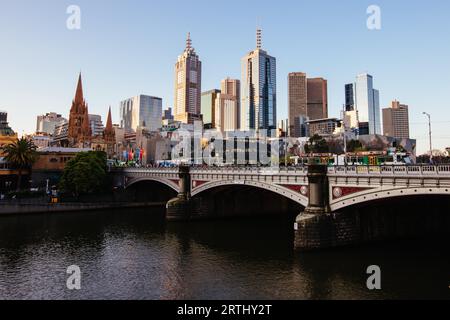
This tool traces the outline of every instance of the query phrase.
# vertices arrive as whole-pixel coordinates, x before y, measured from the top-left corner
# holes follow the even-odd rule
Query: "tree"
[[[326,140],[317,134],[315,135],[309,139],[309,141],[305,146],[305,152],[308,153],[328,153],[329,151],[329,147]]]
[[[5,155],[5,159],[13,168],[18,170],[17,191],[21,191],[21,186],[23,170],[30,169],[35,161],[37,160],[38,155],[36,150],[37,148],[32,141],[22,137],[14,142],[0,148]]]
[[[364,149],[361,142],[358,140],[354,140],[352,139],[347,145],[347,152],[354,152],[363,151]]]
[[[75,158],[71,159],[66,165],[60,182],[60,189],[64,192],[68,192],[77,197],[83,194],[90,194],[103,191],[107,182],[107,168],[106,164],[107,160],[106,153],[102,152],[84,152],[78,154]]]

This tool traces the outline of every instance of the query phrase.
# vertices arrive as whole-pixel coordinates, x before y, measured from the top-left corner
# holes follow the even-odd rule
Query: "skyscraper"
[[[121,102],[120,105],[121,127],[125,129],[127,132],[136,131],[139,127],[151,131],[158,131],[162,126],[162,98],[144,95],[138,95],[138,96],[130,98]]]
[[[221,92],[217,96],[215,106],[215,124],[217,129],[223,132],[228,131],[235,131],[239,129],[240,107],[240,80],[227,78],[221,81]]]
[[[289,125],[288,132],[290,136],[299,137],[301,136],[301,123],[303,119],[307,118],[307,78],[306,73],[298,72],[294,72],[288,74],[288,98],[289,120]]]
[[[77,86],[75,98],[72,102],[72,106],[70,110],[69,120],[68,127],[68,145],[72,146],[76,146],[83,147],[86,143],[90,143],[92,135],[89,119],[88,106],[85,100],[83,95],[82,80],[81,73],[80,73]]]
[[[204,92],[203,91],[201,98],[201,112],[203,120],[204,125],[207,127],[211,128],[215,128],[215,109],[216,99],[218,95],[219,93],[220,95],[220,90],[216,89],[215,89]]]
[[[240,126],[241,130],[248,130],[253,129],[257,130],[264,129],[276,129],[277,123],[276,114],[277,110],[276,105],[276,59],[262,49],[261,34],[261,30],[257,29],[257,38],[256,49],[248,53],[241,61],[242,80],[241,87],[241,107]]]
[[[409,111],[408,105],[401,104],[396,100],[391,103],[391,107],[383,109],[383,127],[384,135],[397,138],[410,138],[409,123]]]
[[[189,32],[188,34],[185,51],[179,56],[175,66],[175,85],[174,116],[176,121],[180,121],[184,123],[192,123],[197,120],[201,120],[201,82],[202,64],[192,45]]]
[[[307,81],[307,115],[310,120],[315,120],[328,118],[328,97],[327,80],[320,78],[308,78]]]
[[[381,134],[381,118],[379,98],[379,91],[373,88],[373,77],[366,73],[357,76],[355,87],[355,107],[358,112],[359,122],[365,124],[363,123],[367,123],[368,129],[368,134]]]
[[[353,111],[355,107],[355,97],[354,84],[348,84],[346,85],[345,86],[345,111],[350,112],[348,111]]]

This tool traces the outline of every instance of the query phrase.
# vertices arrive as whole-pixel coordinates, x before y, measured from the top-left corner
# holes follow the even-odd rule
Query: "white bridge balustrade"
[[[450,175],[450,165],[439,165],[435,166],[427,165],[403,165],[381,166],[371,166],[362,165],[358,166],[331,166],[327,169],[329,174],[352,175],[393,175],[397,174],[402,175],[402,174],[411,175]]]
[[[331,211],[336,211],[343,208],[354,205],[372,201],[377,201],[384,199],[408,196],[445,195],[450,195],[450,165],[438,165],[434,166],[428,165],[395,165],[391,166],[341,166],[328,168],[328,177]]]

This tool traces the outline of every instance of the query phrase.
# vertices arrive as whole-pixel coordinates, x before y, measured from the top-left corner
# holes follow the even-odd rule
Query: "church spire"
[[[113,131],[112,117],[111,114],[111,107],[110,105],[108,113],[106,126],[105,128],[105,132],[109,133]]]
[[[83,94],[82,81],[82,77],[81,72],[80,72],[77,86],[75,98],[75,103],[79,104],[83,103],[84,99]]]

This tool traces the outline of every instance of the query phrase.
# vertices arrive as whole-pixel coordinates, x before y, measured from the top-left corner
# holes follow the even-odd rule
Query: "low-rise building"
[[[39,133],[43,133],[49,135],[53,135],[56,127],[57,126],[63,122],[67,121],[67,119],[63,118],[61,114],[58,114],[54,112],[49,112],[51,113],[47,113],[44,115],[39,115],[37,118],[36,132]]]
[[[73,148],[53,147],[49,147],[38,150],[38,157],[32,168],[32,174],[31,178],[33,187],[45,187],[48,179],[50,185],[56,185],[59,181],[62,175],[64,169],[67,162],[76,157],[76,155],[82,152],[88,152],[93,150],[89,148]]]
[[[309,128],[309,135],[312,136],[317,135],[324,136],[328,136],[333,135],[333,134],[336,130],[336,128],[341,126],[341,120],[339,120],[335,118],[325,118],[327,119],[322,119],[306,121]]]

